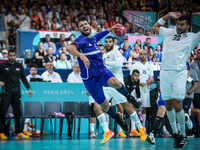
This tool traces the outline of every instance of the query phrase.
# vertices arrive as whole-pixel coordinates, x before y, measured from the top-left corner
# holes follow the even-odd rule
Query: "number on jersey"
[[[181,35],[177,34],[178,35],[174,35],[174,37],[173,41],[179,41],[181,39]]]

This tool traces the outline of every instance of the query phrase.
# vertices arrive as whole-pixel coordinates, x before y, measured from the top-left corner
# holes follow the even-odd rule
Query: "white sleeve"
[[[161,26],[159,29],[159,35],[162,35],[160,36],[165,37],[169,31],[174,30],[172,29],[166,28]]]
[[[46,79],[45,74],[44,72],[41,76],[45,82],[46,81],[49,79]]]
[[[154,74],[153,72],[153,68],[150,64],[150,70],[151,68],[150,72],[150,76],[152,76],[153,78]]]
[[[193,40],[194,46],[195,46],[200,43],[200,31],[198,32],[194,35]]]
[[[59,83],[63,83],[63,82],[59,74],[57,74],[58,81]]]
[[[70,74],[69,73],[67,80],[68,83],[74,83],[74,80],[72,75]]]

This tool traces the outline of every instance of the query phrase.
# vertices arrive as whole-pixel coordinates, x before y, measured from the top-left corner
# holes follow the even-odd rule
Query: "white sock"
[[[135,123],[132,118],[130,118],[131,120],[131,130],[135,130],[136,128]]]
[[[173,110],[169,111],[167,111],[167,116],[169,120],[171,127],[173,131],[173,133],[178,134],[178,130],[176,124],[176,116],[174,108]]]
[[[105,114],[107,126],[109,126],[109,115],[107,113],[103,113]]]
[[[135,110],[132,114],[130,114],[131,119],[132,118],[136,125],[138,129],[142,128],[142,125],[140,121],[136,112]],[[145,116],[146,117],[146,113]],[[146,120],[146,118],[144,119]],[[131,121],[131,123],[132,123],[132,122]],[[131,124],[131,126],[132,126],[132,125]]]
[[[93,131],[94,133],[94,129],[95,123],[90,123],[90,132],[92,132]]]
[[[146,114],[142,114],[143,119],[142,126],[144,126],[145,128],[146,120]]]
[[[24,130],[28,130],[28,124],[26,122],[24,125]]]
[[[181,111],[177,113],[177,117],[180,127],[180,134],[184,136],[185,137],[186,136],[185,129],[185,114],[183,110],[183,108]]]
[[[163,131],[167,131],[165,124],[163,127]]]
[[[105,132],[109,130],[108,127],[106,120],[106,117],[104,113],[102,113],[102,114],[97,117],[97,118],[99,121],[104,131]]]

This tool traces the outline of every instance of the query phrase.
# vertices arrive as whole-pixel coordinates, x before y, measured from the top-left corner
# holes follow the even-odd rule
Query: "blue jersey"
[[[94,77],[100,76],[104,69],[104,66],[101,53],[98,44],[97,46],[97,41],[98,41],[102,38],[109,33],[107,29],[106,31],[101,32],[97,34],[91,38],[89,38],[83,35],[81,35],[71,44],[76,44],[77,46],[78,51],[85,55],[89,60],[90,61],[90,65],[89,69],[86,68],[84,64],[81,60],[79,57],[78,60],[81,72],[81,76],[83,80],[86,80],[91,78]]]

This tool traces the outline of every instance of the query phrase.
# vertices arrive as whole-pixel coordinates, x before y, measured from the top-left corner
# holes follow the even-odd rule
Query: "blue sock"
[[[107,112],[106,112],[109,116],[113,118],[115,114],[115,113],[112,107],[111,106]]]
[[[120,89],[116,89],[117,91],[123,95],[126,95],[128,93],[126,89],[122,83],[122,87]]]

